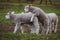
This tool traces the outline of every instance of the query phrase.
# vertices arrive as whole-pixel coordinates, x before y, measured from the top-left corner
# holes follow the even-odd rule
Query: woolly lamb
[[[16,25],[13,33],[16,33],[17,29],[20,27],[22,34],[24,31],[23,23],[24,24],[29,24],[31,27],[31,33],[35,33],[38,34],[39,32],[39,26],[37,17],[34,17],[32,22],[30,22],[31,18],[33,14],[31,13],[27,13],[23,14],[25,13],[19,14],[14,14],[14,12],[8,12],[6,16],[5,15],[6,19],[10,19],[14,21]]]
[[[57,30],[58,18],[56,14],[54,13],[50,13],[46,15],[49,17],[51,26],[50,27],[50,33],[52,33],[52,30],[55,34],[57,31]]]
[[[55,34],[57,30],[58,19],[57,15],[54,13],[50,13],[45,15],[49,16],[48,17],[50,21],[49,33],[52,33],[52,30]],[[41,28],[41,32],[43,29],[42,28],[42,24],[40,30]]]
[[[37,16],[39,21],[40,21],[43,27],[43,29],[42,34],[46,33],[47,35],[49,31],[49,25],[50,27],[49,22],[50,22],[48,17],[46,16],[45,12],[41,9],[37,7],[35,7],[30,4],[30,5],[25,6],[25,9],[24,7],[25,12],[32,12],[32,13],[36,15],[34,16]]]

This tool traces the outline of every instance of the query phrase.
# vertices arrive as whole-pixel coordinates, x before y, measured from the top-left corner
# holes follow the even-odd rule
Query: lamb
[[[52,33],[52,30],[55,34],[57,31],[57,30],[58,18],[56,14],[54,13],[50,13],[46,15],[49,17],[51,26],[50,27],[50,33]]]
[[[57,30],[58,18],[56,14],[54,13],[49,13],[45,14],[47,15],[50,21],[49,33],[53,33],[52,32],[56,33],[57,31]],[[41,28],[40,28],[42,32],[42,25],[40,25]]]
[[[25,6],[24,11],[27,12],[31,12],[36,16],[37,16],[39,22],[42,24],[43,28],[42,34],[46,33],[47,34],[48,34],[49,30],[50,23],[49,25],[50,21],[45,12],[41,9],[37,7],[35,7],[30,4],[30,5]],[[32,21],[34,16],[32,16],[31,20],[32,18],[31,22]]]
[[[20,27],[22,33],[24,33],[24,26],[22,25],[27,24],[29,24],[31,27],[31,33],[35,33],[38,34],[39,32],[39,26],[37,17],[34,17],[32,22],[30,22],[31,18],[33,14],[31,13],[27,13],[23,14],[25,13],[19,14],[14,14],[14,12],[8,12],[6,16],[5,15],[6,19],[10,19],[13,20],[16,25],[15,24],[15,28],[13,33],[16,33],[17,29]]]

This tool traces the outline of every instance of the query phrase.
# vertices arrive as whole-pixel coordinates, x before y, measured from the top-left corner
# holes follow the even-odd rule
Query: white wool
[[[11,14],[15,12],[11,12],[5,16],[7,17],[5,18],[8,18],[8,16],[14,21],[16,25],[15,26],[14,32],[12,33],[16,33],[17,29],[20,27],[22,34],[24,32],[24,28],[23,25],[20,24],[26,24],[33,25],[31,28],[31,33],[35,33],[38,34],[39,32],[39,26],[37,17],[34,17],[33,21],[31,22],[34,24],[31,24],[30,19],[31,21],[32,13],[31,12],[27,13],[21,12],[23,13],[15,14]]]

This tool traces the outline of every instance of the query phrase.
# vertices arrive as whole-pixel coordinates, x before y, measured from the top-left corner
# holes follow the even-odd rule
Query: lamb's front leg
[[[57,31],[57,27],[58,23],[57,21],[54,25],[54,33],[58,32]]]
[[[32,22],[35,15],[36,14],[32,14],[31,21],[29,22]]]
[[[52,33],[52,29],[53,27],[51,22],[50,20],[49,26],[50,24],[49,29],[49,33]]]
[[[17,22],[16,25],[14,29],[14,32],[12,33],[16,33],[16,32],[19,27]]]
[[[50,25],[49,24],[50,20],[49,19],[45,19],[44,21],[43,32],[47,34],[48,34]]]

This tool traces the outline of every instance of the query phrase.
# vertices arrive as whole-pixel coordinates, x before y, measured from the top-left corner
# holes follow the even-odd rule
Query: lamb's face
[[[5,17],[6,19],[10,19],[11,14],[14,14],[14,12],[8,12],[6,16]]]
[[[26,6],[25,6],[24,10],[25,12],[29,12],[32,7],[32,5],[30,4]]]
[[[6,19],[10,19],[10,14],[9,11],[5,17]]]
[[[29,11],[29,6],[25,6],[24,11],[27,12]]]

